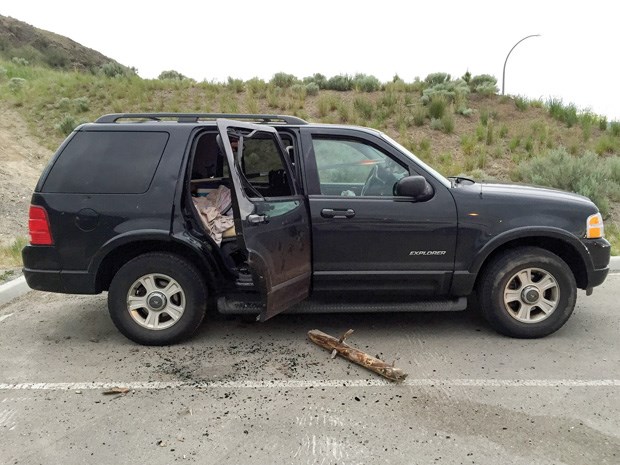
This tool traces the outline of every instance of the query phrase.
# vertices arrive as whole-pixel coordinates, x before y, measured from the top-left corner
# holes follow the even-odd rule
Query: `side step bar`
[[[298,304],[283,312],[288,314],[295,313],[375,313],[402,312],[416,312],[461,311],[467,309],[467,297],[460,297],[455,299],[433,299],[421,301],[379,303],[357,302],[353,303],[341,302],[305,301]],[[256,301],[234,300],[220,297],[217,302],[218,311],[223,314],[259,314],[263,307],[262,303]]]

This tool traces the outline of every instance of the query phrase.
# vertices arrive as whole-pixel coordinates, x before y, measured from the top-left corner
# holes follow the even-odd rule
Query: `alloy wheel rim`
[[[522,323],[530,324],[537,323],[546,319],[558,308],[560,296],[560,288],[557,279],[548,271],[538,268],[525,268],[514,274],[508,281],[503,292],[503,298],[505,309],[511,317]]]
[[[151,330],[163,330],[171,327],[179,321],[184,313],[186,306],[185,294],[179,283],[174,279],[167,275],[159,273],[151,273],[138,278],[130,287],[127,296],[127,309],[132,319],[141,327]]]

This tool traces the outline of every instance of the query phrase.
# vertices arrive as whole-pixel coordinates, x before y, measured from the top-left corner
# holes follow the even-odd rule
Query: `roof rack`
[[[219,113],[116,113],[102,116],[96,120],[96,123],[116,123],[120,120],[131,119],[158,121],[165,119],[175,119],[180,123],[194,123],[200,120],[213,120],[218,118],[222,118],[246,120],[252,120],[261,123],[280,123],[298,125],[303,125],[308,124],[307,121],[297,117],[285,115],[263,114],[241,114]]]

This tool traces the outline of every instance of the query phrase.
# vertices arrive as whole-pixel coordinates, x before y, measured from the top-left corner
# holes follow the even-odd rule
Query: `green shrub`
[[[620,153],[620,141],[617,139],[607,134],[605,134],[598,139],[595,145],[594,150],[598,155]]]
[[[446,99],[441,96],[434,96],[430,101],[428,108],[428,112],[430,117],[436,119],[441,119],[445,113],[447,105]]]
[[[315,96],[318,95],[320,89],[319,85],[315,82],[310,82],[305,85],[307,95],[311,96]]]
[[[57,128],[62,134],[66,136],[70,134],[79,124],[77,120],[70,114],[66,114],[57,126]]]
[[[515,105],[518,110],[523,111],[527,110],[529,106],[529,102],[526,97],[519,96],[515,96],[514,101]]]
[[[236,93],[240,93],[244,91],[245,89],[244,81],[241,79],[233,78],[229,76],[227,79],[227,87],[232,91]]]
[[[604,216],[608,216],[610,201],[620,201],[620,183],[609,181],[613,175],[612,171],[618,162],[618,157],[601,160],[596,154],[589,152],[576,156],[572,156],[563,148],[550,150],[545,156],[539,156],[524,162],[518,166],[517,171],[519,179],[529,183],[557,188],[578,193],[586,196],[596,203]]]
[[[612,135],[616,137],[619,137],[620,135],[620,122],[616,121],[612,121],[609,125],[609,129]]]
[[[100,70],[103,75],[110,78],[125,77],[127,74],[127,69],[115,62],[109,62],[101,65]]]
[[[325,96],[320,96],[317,103],[320,117],[326,117],[330,112],[335,111],[338,107],[339,102],[338,99],[331,95],[323,95]]]
[[[298,82],[298,80],[296,76],[282,72],[274,74],[270,82],[270,83],[276,87],[283,88],[289,88],[294,84]]]
[[[12,57],[11,62],[19,66],[29,66],[30,62],[26,59],[21,57]]]
[[[468,157],[472,155],[476,146],[476,138],[470,135],[464,135],[461,137],[460,144],[463,151],[464,155],[468,156]]]
[[[489,114],[490,116],[489,110],[485,108],[480,111],[480,121],[482,125],[486,126],[488,124],[489,118]]]
[[[454,128],[455,124],[454,117],[449,113],[445,113],[441,119],[441,120],[443,127],[443,131],[447,134],[451,134],[454,132]]]
[[[413,121],[415,126],[419,127],[423,126],[427,117],[427,112],[426,107],[422,106],[417,106],[419,107],[416,107],[413,113]]]
[[[373,103],[368,99],[361,96],[354,99],[353,106],[356,112],[365,120],[369,120],[372,118],[374,109]]]
[[[252,93],[259,94],[266,91],[267,85],[267,83],[263,80],[259,78],[255,77],[245,82],[245,86],[248,90],[252,92]]]
[[[473,76],[468,83],[470,88],[472,92],[477,93],[484,95],[493,95],[498,92],[497,83],[497,79],[491,75],[485,74]]]
[[[0,66],[0,81],[2,81],[6,78],[8,73],[6,68]]]
[[[547,101],[547,105],[549,113],[553,118],[566,124],[569,128],[576,124],[579,120],[577,112],[577,108],[574,104],[564,105],[562,99],[555,98],[551,98]]]
[[[353,85],[354,89],[358,91],[369,92],[375,92],[381,88],[381,84],[379,80],[375,76],[363,74],[356,74],[353,79]]]
[[[14,77],[10,79],[8,83],[8,87],[11,93],[16,94],[22,90],[26,83],[26,79],[21,78],[17,77]]]
[[[517,136],[514,136],[509,142],[509,148],[510,152],[513,152],[520,146],[521,142],[521,138]]]
[[[486,133],[485,144],[489,146],[493,144],[494,140],[494,125],[492,121],[492,119],[486,126]]]
[[[17,267],[22,266],[22,257],[21,250],[30,242],[26,237],[18,237],[11,243],[4,246],[0,246],[0,268],[13,267]],[[9,272],[3,273],[0,272],[0,279],[4,276],[8,277]]]
[[[86,97],[78,97],[73,100],[73,102],[77,112],[80,113],[87,112],[90,108],[89,99]]]
[[[503,139],[507,137],[508,133],[508,127],[504,124],[502,124],[499,131],[499,137]]]
[[[451,81],[451,75],[447,73],[438,72],[436,73],[432,73],[427,76],[424,81],[428,86],[434,86],[438,84],[442,84]]]
[[[338,75],[332,77],[328,79],[325,85],[326,89],[338,91],[349,91],[353,89],[353,79],[348,75]]]
[[[326,89],[327,82],[327,78],[323,74],[317,73],[313,75],[308,77],[303,78],[303,83],[306,84],[315,83],[319,88],[320,89]]]
[[[165,70],[160,73],[157,79],[162,80],[179,80],[179,81],[183,80],[188,79],[187,76],[186,76],[179,72],[175,70]],[[111,77],[115,77],[113,76],[108,76]],[[229,80],[231,79],[229,76]]]
[[[608,122],[606,117],[601,117],[599,120],[599,122],[598,127],[599,125],[599,130],[604,131],[606,130],[608,126]]]
[[[442,119],[436,118],[431,118],[430,123],[430,128],[434,130],[443,131],[444,129],[444,127]]]

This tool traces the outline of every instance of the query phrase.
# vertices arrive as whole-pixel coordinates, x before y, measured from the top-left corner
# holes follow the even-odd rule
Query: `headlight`
[[[589,216],[587,220],[587,228],[586,237],[594,239],[596,238],[600,238],[604,237],[604,226],[602,217],[600,213],[598,213]]]

